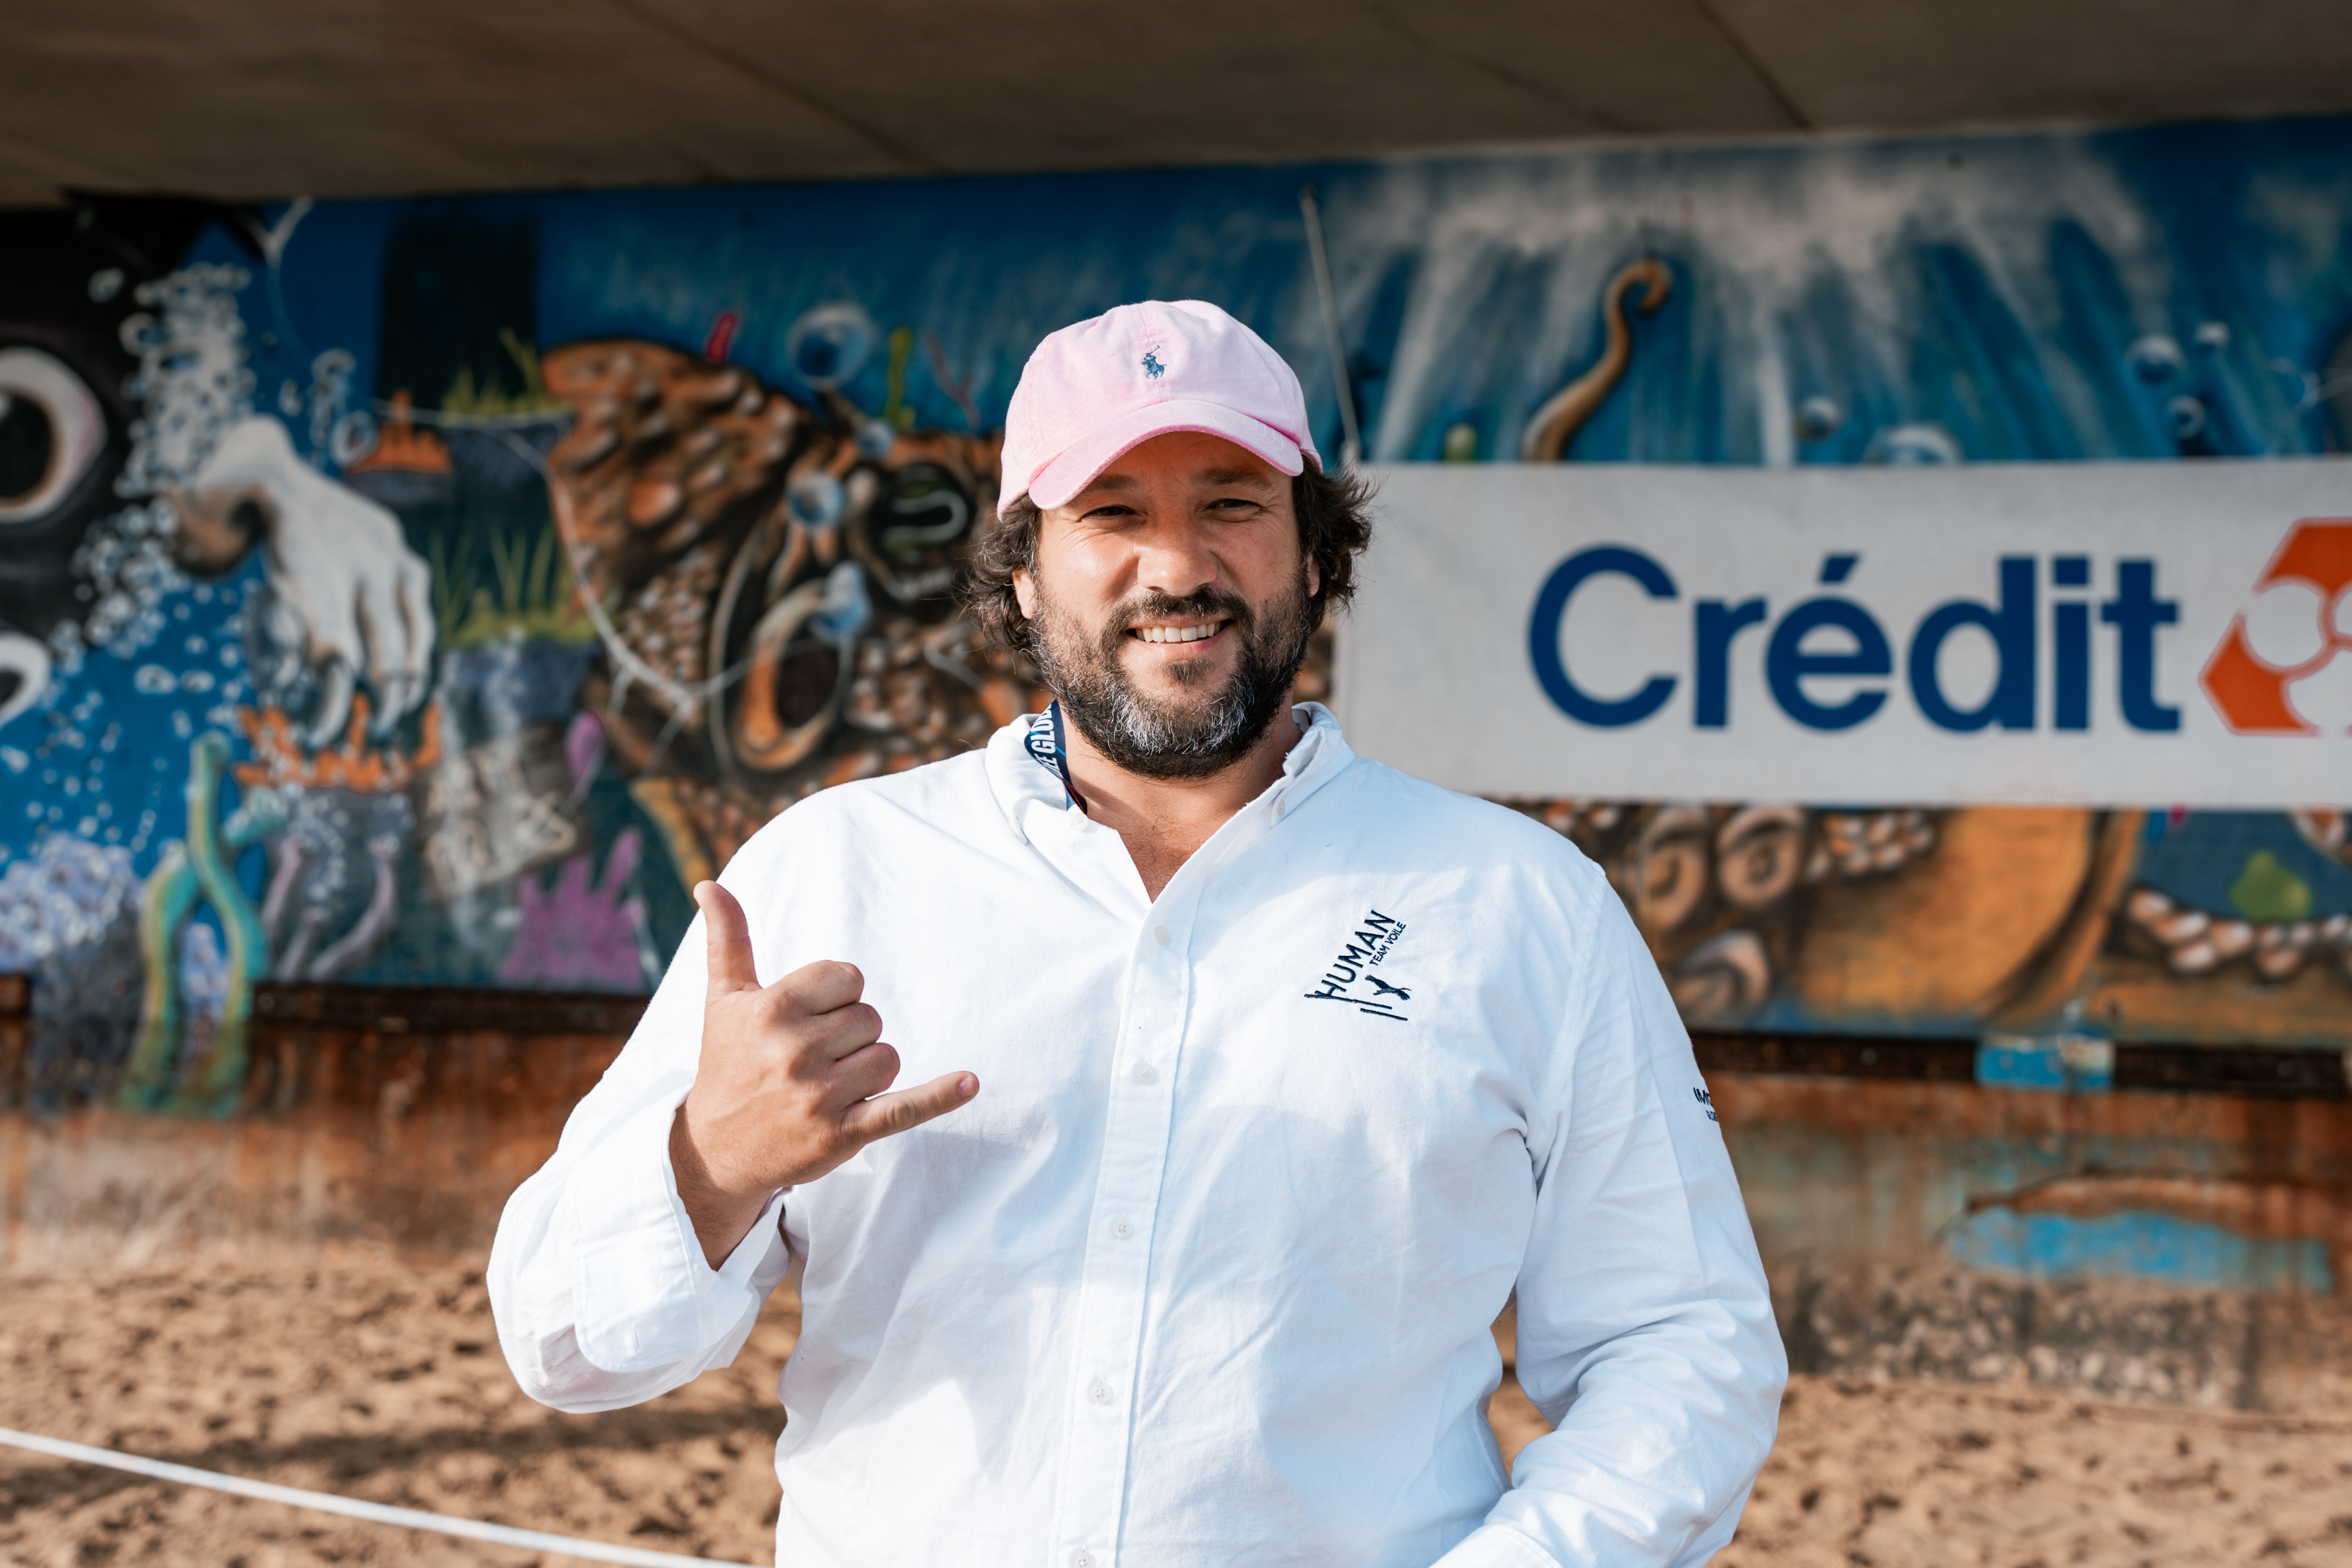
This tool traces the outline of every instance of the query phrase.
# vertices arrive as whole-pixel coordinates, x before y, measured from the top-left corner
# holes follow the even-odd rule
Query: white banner
[[[1379,527],[1338,652],[1337,699],[1355,749],[1447,786],[1485,795],[1938,804],[2032,802],[2261,808],[2352,802],[2352,459],[2315,459],[1895,468],[1412,465],[1380,469]]]

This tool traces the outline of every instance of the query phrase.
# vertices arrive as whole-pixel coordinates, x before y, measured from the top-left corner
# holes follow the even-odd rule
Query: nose
[[[1137,587],[1181,598],[1216,585],[1220,575],[1220,565],[1212,549],[1210,531],[1191,518],[1157,519],[1139,534],[1137,567]]]

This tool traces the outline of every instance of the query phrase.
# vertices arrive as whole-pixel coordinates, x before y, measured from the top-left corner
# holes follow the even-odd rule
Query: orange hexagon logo
[[[2253,586],[2252,597],[2233,621],[2200,675],[2200,684],[2231,731],[2272,735],[2343,734],[2352,728],[2352,519],[2308,519],[2294,523]]]

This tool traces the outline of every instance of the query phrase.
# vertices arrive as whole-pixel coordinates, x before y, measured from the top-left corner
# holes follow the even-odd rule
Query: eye
[[[69,493],[94,465],[107,440],[106,420],[98,401],[81,377],[51,355],[32,347],[0,348],[0,524],[19,522],[45,515]]]

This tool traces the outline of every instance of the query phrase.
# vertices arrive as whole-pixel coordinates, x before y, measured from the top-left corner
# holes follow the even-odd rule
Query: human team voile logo
[[[1305,999],[1350,1003],[1368,1015],[1409,1022],[1397,1007],[1412,1000],[1410,985],[1375,973],[1394,950],[1406,930],[1405,922],[1373,909],[1367,911]]]
[[[2200,675],[2200,684],[2219,715],[2232,732],[2254,735],[2344,735],[2352,718],[2352,519],[2306,519],[2294,523],[2253,585],[2251,601],[2237,615]]]

